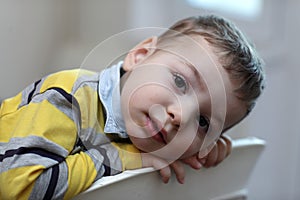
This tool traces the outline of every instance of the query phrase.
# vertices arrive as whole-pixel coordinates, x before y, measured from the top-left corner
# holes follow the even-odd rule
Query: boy
[[[261,61],[252,47],[234,25],[219,17],[211,15],[188,18],[177,23],[161,36],[149,38],[139,44],[127,54],[125,60],[105,70],[100,74],[82,70],[64,71],[50,75],[36,82],[15,97],[2,102],[0,112],[0,195],[2,199],[68,199],[89,187],[96,180],[104,176],[116,174],[124,170],[145,167],[152,167],[159,169],[164,182],[168,182],[171,166],[180,183],[184,183],[184,171],[182,165],[178,160],[182,160],[194,168],[200,168],[198,158],[205,158],[208,166],[217,164],[225,158],[230,151],[230,141],[221,134],[242,120],[252,109],[255,101],[263,89],[263,75]]]

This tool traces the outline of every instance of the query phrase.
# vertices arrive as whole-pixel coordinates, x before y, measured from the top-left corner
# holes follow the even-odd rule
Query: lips
[[[161,143],[166,144],[167,144],[166,139],[167,133],[163,128],[159,128],[159,123],[155,123],[155,121],[151,120],[150,117],[147,117],[147,124],[146,126],[151,135],[153,139]]]

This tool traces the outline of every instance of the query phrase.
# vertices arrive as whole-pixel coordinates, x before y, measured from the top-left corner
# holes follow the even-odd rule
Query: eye
[[[187,84],[185,80],[182,76],[178,74],[174,74],[173,76],[175,85],[184,92],[187,90]]]
[[[209,127],[209,120],[205,117],[201,115],[199,118],[199,126],[200,128],[205,130],[205,132],[207,132]]]

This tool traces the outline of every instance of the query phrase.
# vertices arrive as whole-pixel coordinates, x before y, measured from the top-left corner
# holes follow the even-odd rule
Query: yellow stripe
[[[35,181],[38,177],[43,171],[45,167],[38,165],[34,166],[29,166],[12,169],[8,171],[4,172],[0,174],[0,199],[9,199],[11,200],[16,199],[20,200],[24,199],[28,199],[32,190],[34,186]]]
[[[99,99],[98,93],[94,89],[87,86],[86,86],[79,88],[75,95],[75,97],[77,100],[80,106],[82,122],[82,127],[83,129],[90,128],[94,128],[99,134],[99,132],[103,133],[104,131],[104,120],[102,108],[101,103]]]
[[[22,93],[19,93],[19,94],[12,98],[7,99],[2,102],[0,109],[0,120],[2,116],[10,113],[13,112],[18,109],[18,107],[20,104],[22,100]]]
[[[63,89],[67,92],[70,93],[73,87],[74,83],[78,77],[79,75],[79,71],[77,70],[69,70],[67,71],[63,71],[56,73],[50,75],[46,78],[41,87],[40,92],[44,92],[45,91],[49,88],[54,87],[58,87]]]
[[[0,121],[1,132],[0,136],[1,142],[8,142],[9,139],[15,137],[25,137],[29,135],[33,135],[46,138],[52,141],[57,144],[62,146],[71,152],[75,143],[77,134],[77,130],[75,125],[73,121],[66,115],[59,110],[54,106],[46,100],[40,103],[32,103],[29,105],[23,107],[11,114],[3,116]]]
[[[140,168],[142,167],[142,163],[141,154],[139,150],[133,145],[132,144],[120,143],[116,143],[112,142],[112,145],[117,148],[119,155],[120,158],[122,162],[122,171],[127,170]]]
[[[95,73],[90,71],[78,69],[73,69],[75,70],[68,70],[62,71],[49,75],[44,81],[41,87],[40,92],[44,92],[45,91],[49,88],[53,87],[57,87],[61,88],[67,92],[67,93],[71,93],[71,92],[73,88],[74,84],[79,77],[85,75],[92,75]]]
[[[64,199],[70,199],[74,196],[87,189],[93,182],[97,174],[94,164],[91,158],[86,154],[82,152],[79,153],[74,155],[69,155],[66,161],[68,166],[69,171],[68,178],[68,189],[64,197]]]

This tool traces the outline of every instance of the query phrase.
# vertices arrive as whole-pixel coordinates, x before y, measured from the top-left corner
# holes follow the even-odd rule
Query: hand
[[[185,172],[183,163],[187,164],[195,169],[199,169],[203,166],[206,167],[210,167],[218,165],[221,162],[231,153],[232,146],[231,137],[224,135],[222,135],[215,144],[211,151],[203,158],[198,158],[198,153],[191,157],[180,160],[174,161],[173,163],[169,163],[162,159],[148,153],[142,153],[142,159],[143,167],[152,167],[159,171],[161,176],[164,183],[168,183],[171,176],[171,170],[173,170],[179,183],[184,184]]]
[[[168,183],[169,180],[171,176],[171,171],[172,169],[176,176],[178,182],[182,184],[184,183],[185,173],[184,167],[182,162],[180,161],[175,161],[171,163],[169,163],[166,161],[160,158],[155,156],[148,153],[142,153],[142,161],[143,167],[152,167],[159,171],[160,174],[164,183]]]
[[[209,167],[216,166],[220,163],[229,155],[230,155],[232,147],[232,142],[230,137],[226,135],[222,135],[215,144],[211,151],[203,158],[198,158],[198,154],[195,155],[188,158],[183,159],[182,161],[186,164],[190,165],[191,167],[195,169],[200,169],[202,165],[203,166],[207,168]]]

